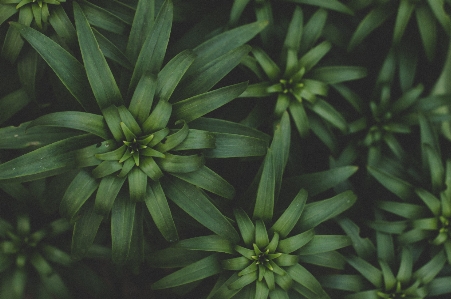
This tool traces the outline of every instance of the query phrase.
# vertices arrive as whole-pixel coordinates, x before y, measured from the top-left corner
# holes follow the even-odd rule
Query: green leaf
[[[267,245],[268,247],[269,239],[268,234],[264,223],[261,219],[257,219],[255,222],[255,244],[253,244],[254,250],[254,252],[258,252],[258,254],[261,247],[262,251]],[[256,245],[259,248],[255,249]]]
[[[229,239],[223,239],[225,238],[215,235],[211,235],[205,236],[196,237],[179,241],[174,246],[178,248],[183,248],[191,250],[211,251],[218,252],[228,253],[232,254],[235,253],[234,249]]]
[[[350,208],[354,204],[357,199],[357,197],[352,191],[348,190],[328,199],[323,200],[311,203],[306,205],[297,225],[298,229],[307,230],[315,227],[319,224],[340,214]]]
[[[129,256],[130,246],[132,236],[135,214],[135,208],[136,202],[128,198],[123,194],[119,194],[116,199],[112,207],[111,220],[112,256],[113,262],[120,264],[125,263]]]
[[[45,146],[11,160],[0,165],[0,180],[28,181],[46,177],[65,172],[76,167],[75,150],[100,142],[99,137],[89,134],[85,134],[61,140]]]
[[[59,5],[55,5],[57,6],[52,7],[52,11],[48,20],[51,25],[59,37],[67,44],[72,46],[76,44],[77,40],[76,31],[74,27],[64,9]]]
[[[300,48],[298,53],[304,53],[311,49],[320,37],[322,33],[327,19],[328,13],[326,10],[320,8],[312,15],[308,22],[304,25]]]
[[[412,198],[413,192],[413,186],[407,182],[396,177],[384,171],[375,168],[371,166],[367,166],[369,173],[379,181],[383,186],[403,200],[408,200]]]
[[[33,98],[30,98],[25,90],[21,88],[13,92],[12,92],[0,99],[0,125],[12,117],[18,112],[28,105]]]
[[[270,221],[273,216],[274,206],[275,180],[274,161],[272,151],[268,149],[265,159],[263,163],[263,169],[261,177],[259,182],[253,214],[253,219],[260,219],[266,221]]]
[[[112,175],[103,178],[100,182],[96,195],[94,209],[95,213],[100,215],[107,216],[110,212],[113,204],[117,196],[125,181],[125,177],[122,178]]]
[[[303,105],[297,101],[291,101],[289,105],[289,111],[295,125],[301,137],[306,137],[310,129],[307,115]]]
[[[257,280],[258,277],[256,273],[260,271],[253,271],[253,272],[245,274],[233,282],[228,285],[228,288],[234,290],[239,290],[252,283]]]
[[[154,147],[154,149],[162,153],[168,152],[183,142],[187,137],[189,133],[188,124],[184,121],[177,121],[177,124],[183,124],[182,128],[167,136],[167,137]]]
[[[286,237],[296,225],[304,211],[306,201],[308,196],[307,192],[303,189],[301,189],[293,200],[289,206],[269,230],[273,231],[278,232],[282,238]]]
[[[242,124],[224,120],[213,118],[208,118],[202,117],[190,122],[190,128],[220,133],[225,133],[241,135],[252,137],[264,140],[270,142],[270,136],[258,130],[249,127]]]
[[[331,275],[327,275],[320,278],[321,285],[325,288],[330,289],[343,290],[355,293],[359,292],[364,287],[364,283],[363,279],[360,275],[340,274],[333,274]]]
[[[211,149],[207,149],[204,151],[205,157],[210,158],[225,158],[240,157],[261,156],[265,155],[268,149],[268,145],[266,141],[258,138],[250,137],[236,134],[220,133],[211,133],[214,135],[216,143],[216,148]]]
[[[122,164],[117,161],[102,161],[97,167],[93,169],[92,173],[91,173],[94,178],[102,178],[109,175],[114,173],[122,169]]]
[[[95,103],[91,88],[83,65],[76,60],[73,56],[52,40],[41,33],[27,26],[22,25],[11,21],[11,26],[15,27],[20,33],[42,57],[52,69],[70,92],[87,112],[95,112],[100,111]]]
[[[163,189],[168,197],[183,210],[201,224],[215,233],[236,243],[239,239],[238,233],[223,214],[214,206],[206,195],[194,186],[179,179],[169,177],[162,182]]]
[[[340,270],[345,270],[346,260],[342,255],[336,251],[328,251],[328,252],[306,255],[299,255],[299,263],[306,263],[318,266],[323,267]]]
[[[366,16],[359,24],[356,30],[353,34],[350,42],[348,48],[349,51],[353,50],[357,45],[361,44],[364,39],[373,31],[377,28],[381,26],[396,10],[393,5],[396,5],[391,1],[390,1],[378,6],[374,9],[369,12]]]
[[[248,54],[250,50],[250,46],[246,45],[243,45],[207,63],[190,74],[186,73],[181,82],[175,90],[173,96],[174,102],[190,98],[194,96],[203,94],[209,90],[234,68],[238,65],[243,57]],[[196,63],[196,59],[191,66],[192,67]]]
[[[282,185],[282,189],[287,198],[295,196],[299,189],[299,187],[305,188],[308,193],[312,196],[316,195],[327,190],[336,186],[347,179],[352,175],[357,172],[358,168],[357,166],[345,166],[341,167],[337,167],[327,170],[314,173],[291,177],[284,179]],[[291,191],[287,193],[289,189]]]
[[[351,245],[351,240],[348,236],[336,235],[315,235],[311,241],[300,249],[297,253],[300,255],[312,255],[320,253],[327,252],[335,250]]]
[[[172,273],[152,284],[152,290],[161,289],[172,288],[178,286],[187,284],[191,282],[198,281],[222,272],[222,269],[217,255],[214,254],[192,264]]]
[[[305,54],[301,57],[298,63],[299,67],[304,67],[306,72],[310,70],[329,52],[332,47],[332,44],[328,41],[324,41],[311,49]]]
[[[309,230],[291,237],[280,240],[277,249],[278,252],[287,253],[285,254],[291,253],[297,250],[302,247],[313,239],[314,235],[314,231],[315,230],[311,229]]]
[[[110,59],[118,64],[127,70],[131,70],[133,67],[130,62],[127,56],[112,42],[106,37],[97,30],[95,28],[91,28],[98,43],[101,51],[105,57]]]
[[[367,76],[367,72],[366,68],[362,67],[354,66],[328,66],[324,67],[320,67],[316,68],[309,73],[311,78],[331,84],[334,84],[347,81],[355,80],[363,78]]]
[[[298,52],[300,45],[302,35],[303,31],[303,12],[300,6],[296,6],[289,26],[287,32],[284,42],[284,48],[293,50],[296,52]]]
[[[273,140],[270,147],[273,153],[274,164],[275,174],[275,198],[279,197],[282,181],[283,174],[288,160],[289,152],[290,148],[291,132],[291,127],[288,113],[284,112],[280,121],[275,127]]]
[[[173,118],[177,120],[184,120],[189,122],[203,116],[208,113],[228,103],[240,95],[247,87],[247,82],[244,82],[232,85],[221,88],[180,101],[173,105]]]
[[[174,176],[196,186],[213,193],[221,196],[228,199],[232,199],[235,195],[235,190],[233,186],[215,172],[204,165],[197,170],[192,172],[184,173],[173,173]]]
[[[286,271],[293,279],[295,281],[305,287],[309,290],[318,295],[325,293],[320,284],[317,280],[309,271],[299,264],[295,265],[287,268]]]
[[[134,65],[141,50],[146,38],[151,34],[154,23],[155,11],[155,1],[138,1],[134,15],[133,20],[125,52],[127,56]]]
[[[199,154],[191,155],[187,156],[175,155],[169,153],[165,153],[165,158],[160,158],[156,159],[158,166],[164,171],[171,173],[185,173],[192,172],[197,170],[204,165],[205,160],[203,156]]]
[[[281,73],[280,69],[276,63],[270,58],[268,54],[261,49],[256,47],[252,48],[252,53],[262,68],[265,73],[271,81],[275,81],[279,79],[280,79]]]
[[[441,251],[432,258],[424,265],[413,273],[413,277],[419,280],[424,284],[427,284],[434,279],[434,278],[441,270],[444,266],[447,260],[446,256],[444,252],[445,251]]]
[[[359,257],[354,256],[350,256],[346,258],[347,262],[353,267],[364,277],[370,282],[377,288],[382,288],[382,279],[383,279],[381,271],[366,261]]]
[[[360,227],[356,225],[353,221],[348,218],[338,218],[337,221],[343,230],[351,238],[352,244],[358,256],[366,260],[370,259],[376,255],[376,249],[374,245],[369,238],[364,238],[360,237]]]
[[[236,209],[235,211],[234,209],[234,215],[242,238],[245,244],[245,245],[249,246],[253,244],[255,233],[255,227],[253,223],[249,217],[244,210],[240,209]]]
[[[394,27],[393,42],[394,44],[398,44],[400,41],[404,33],[406,27],[414,10],[416,6],[414,4],[407,0],[401,0],[399,6]]]
[[[172,150],[177,151],[187,150],[200,149],[212,149],[216,147],[215,142],[215,138],[213,134],[209,132],[203,130],[189,129],[188,136],[179,144]]]
[[[431,193],[424,189],[420,188],[415,188],[415,192],[427,206],[432,213],[436,216],[439,216],[441,208],[440,200],[437,198]]]
[[[408,219],[418,219],[423,217],[427,215],[427,210],[423,206],[407,203],[402,203],[391,201],[377,201],[376,206],[381,209]]]
[[[64,127],[73,129],[80,130],[96,135],[106,140],[111,138],[111,136],[108,127],[105,122],[103,117],[99,115],[84,112],[70,111],[64,111],[62,112],[57,112],[44,115],[31,122],[27,128],[31,128],[35,126],[49,126]]]
[[[250,261],[246,258],[242,256],[238,257],[224,260],[221,261],[222,267],[226,270],[231,270],[240,271],[244,269],[248,266],[249,266]],[[253,262],[251,265],[253,264],[256,265]]]
[[[168,102],[160,100],[152,111],[150,115],[142,125],[142,129],[145,134],[154,133],[155,131],[162,130],[166,127],[171,116],[172,110],[172,105]]]
[[[349,8],[337,0],[286,0],[288,1],[296,3],[311,5],[317,6],[328,9],[351,15],[354,15],[354,12]]]
[[[71,250],[72,258],[78,260],[82,258],[87,255],[89,249],[93,243],[99,227],[104,217],[104,216],[97,214],[91,204],[87,206],[90,206],[83,210],[81,216],[75,223],[73,231],[72,240]]]
[[[344,133],[346,132],[348,127],[345,118],[331,105],[325,101],[321,99],[319,99],[312,105],[311,106],[311,110],[318,114],[320,117],[327,121],[332,125],[339,129],[340,131]]]
[[[167,101],[171,98],[172,94],[185,73],[194,61],[196,57],[193,51],[189,50],[184,50],[177,55],[168,62],[158,74],[157,93],[158,97],[162,100]]]
[[[206,65],[222,56],[230,51],[239,48],[244,44],[250,40],[257,34],[267,26],[267,21],[261,21],[248,24],[229,30],[217,35],[198,46],[194,49],[194,53],[198,56],[191,66],[188,72],[190,74],[195,72],[202,68]]]
[[[81,170],[77,175],[72,181],[66,190],[61,201],[60,208],[60,214],[71,222],[75,221],[80,209],[88,199],[94,192],[98,187],[99,183],[85,170]]]
[[[145,74],[158,74],[162,65],[170,35],[172,25],[173,11],[173,6],[172,1],[166,0],[163,4],[148,35],[143,44],[138,56],[128,90],[129,95],[134,90],[140,79]]]
[[[113,105],[119,106],[123,103],[122,96],[116,83],[112,73],[98,44],[86,18],[78,4],[74,1],[74,16],[77,29],[77,34],[85,68],[94,95],[101,110]]]
[[[152,254],[147,256],[147,261],[152,267],[161,268],[170,268],[183,267],[187,266],[204,258],[210,254],[205,252],[188,250],[181,248],[168,247],[168,248],[161,250],[157,251],[153,251]]]
[[[18,12],[18,11],[15,7],[11,5],[7,5],[3,4],[0,3],[0,25],[12,16]]]
[[[165,239],[170,242],[174,242],[178,240],[178,235],[176,227],[167,201],[166,196],[161,186],[160,182],[151,182],[148,186],[146,196],[143,198],[155,224]]]
[[[87,19],[91,25],[120,35],[125,34],[128,28],[127,24],[117,17],[111,13],[104,9],[87,1],[80,2],[80,4]]]
[[[128,180],[130,200],[134,202],[143,201],[146,195],[147,181],[148,181],[147,176],[141,169],[137,167],[133,167],[131,171],[129,172],[128,176]]]

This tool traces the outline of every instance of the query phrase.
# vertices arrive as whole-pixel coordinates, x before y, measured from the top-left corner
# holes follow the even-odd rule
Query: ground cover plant
[[[0,298],[272,298],[348,298],[448,298],[451,293],[451,110],[451,0],[279,0],[72,0],[0,0]]]

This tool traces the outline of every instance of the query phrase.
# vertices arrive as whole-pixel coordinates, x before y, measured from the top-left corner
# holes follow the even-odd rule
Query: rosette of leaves
[[[233,100],[247,87],[245,82],[209,91],[212,87],[234,68],[250,49],[244,44],[262,29],[262,23],[250,24],[224,33],[200,45],[196,49],[184,51],[172,59],[161,69],[171,30],[173,7],[171,1],[165,1],[152,26],[143,31],[140,24],[149,18],[154,1],[139,1],[126,54],[134,65],[133,69],[122,68],[119,74],[113,74],[80,7],[74,2],[75,22],[84,65],[51,40],[33,29],[19,24],[13,24],[56,73],[62,82],[87,112],[65,111],[46,115],[34,121],[31,126],[52,126],[76,129],[84,132],[48,145],[0,165],[4,170],[2,180],[28,181],[78,169],[78,173],[69,185],[61,201],[60,212],[75,224],[71,251],[75,257],[82,257],[92,243],[101,222],[111,213],[112,255],[115,262],[124,262],[133,250],[138,258],[142,252],[142,233],[143,211],[148,210],[158,229],[168,241],[176,241],[178,236],[166,196],[188,214],[213,232],[233,239],[238,237],[232,226],[201,189],[226,198],[234,197],[234,188],[215,172],[204,165],[205,157],[214,158],[261,156],[266,153],[267,145],[264,134],[237,124],[208,118],[202,116]],[[196,126],[208,126],[210,131],[188,128],[190,121]],[[121,77],[121,89],[117,86],[115,75]]]
[[[358,158],[359,153],[367,152],[364,163],[371,165],[380,160],[382,156],[387,157],[391,156],[398,160],[406,161],[406,153],[403,148],[403,141],[412,136],[412,129],[419,124],[419,115],[435,123],[443,121],[446,117],[437,113],[437,109],[446,105],[446,95],[435,95],[423,96],[424,88],[423,84],[414,85],[416,73],[417,58],[409,52],[395,51],[391,49],[383,63],[378,75],[373,93],[368,100],[342,84],[332,85],[359,115],[346,115],[346,119],[356,119],[349,123],[349,136],[351,140],[338,160],[347,160],[350,165]],[[398,95],[392,95],[399,87],[402,92]],[[399,82],[399,86],[395,82]]]
[[[39,285],[44,287],[48,293],[61,298],[70,298],[70,292],[60,276],[54,269],[53,263],[67,266],[71,265],[72,261],[69,254],[54,246],[47,242],[49,238],[55,237],[69,230],[70,226],[67,220],[63,219],[56,220],[39,230],[32,232],[31,227],[30,220],[27,214],[22,214],[17,216],[17,222],[15,226],[0,217],[0,270],[2,274],[0,294],[1,298],[23,298],[27,289],[32,290],[32,286],[27,285],[27,281],[32,284],[35,280],[34,276],[39,278]]]
[[[318,64],[331,49],[332,45],[327,40],[315,45],[319,39],[327,18],[327,12],[322,9],[317,10],[305,25],[301,7],[296,7],[289,25],[278,64],[263,50],[259,48],[253,48],[252,52],[253,56],[242,62],[256,74],[260,82],[250,85],[241,96],[260,98],[260,103],[243,122],[256,127],[262,121],[266,118],[264,104],[268,97],[276,98],[274,110],[274,115],[279,118],[284,111],[288,111],[295,126],[301,137],[305,137],[311,129],[319,137],[330,147],[333,147],[333,135],[330,131],[329,126],[337,128],[342,132],[346,132],[347,128],[346,120],[331,104],[326,101],[329,85],[335,83],[359,79],[366,75],[366,71],[363,67],[349,66],[318,66]]]
[[[373,228],[385,232],[393,233],[398,235],[398,240],[403,244],[412,244],[421,243],[428,246],[429,250],[434,253],[444,251],[448,264],[451,264],[451,242],[450,238],[451,200],[451,161],[447,160],[445,168],[440,157],[431,145],[425,146],[427,156],[427,160],[432,183],[432,192],[422,187],[415,187],[410,183],[383,170],[372,167],[368,170],[381,184],[405,202],[387,201],[377,201],[376,206],[380,209],[393,215],[399,216],[400,220],[386,221],[376,221],[369,223]]]
[[[347,218],[342,218],[338,222],[352,240],[355,253],[346,255],[346,261],[355,271],[349,270],[342,274],[329,275],[319,278],[325,288],[334,290],[337,298],[352,299],[408,298],[413,299],[428,298],[449,293],[449,288],[443,284],[448,277],[437,277],[445,264],[446,258],[442,251],[431,258],[424,257],[421,248],[409,246],[397,247],[391,234],[375,231],[375,244],[368,238],[360,238],[359,233],[359,228],[354,222]]]
[[[286,139],[285,130],[280,129],[287,125],[282,124],[276,128],[274,140],[264,161],[256,197],[252,220],[243,209],[235,209],[234,214],[238,230],[241,236],[240,240],[234,240],[216,235],[203,236],[182,240],[168,248],[153,253],[148,260],[153,267],[172,268],[184,267],[152,284],[154,289],[182,288],[190,289],[204,279],[219,274],[219,278],[207,298],[231,298],[235,296],[243,298],[287,298],[292,292],[307,298],[329,298],[308,268],[307,264],[338,269],[343,267],[343,259],[335,250],[350,245],[348,237],[336,235],[315,235],[315,228],[321,223],[343,212],[354,204],[356,197],[351,191],[346,191],[331,198],[306,204],[308,193],[303,189],[291,200],[286,210],[274,221],[274,214],[278,212],[275,204],[278,175],[277,169],[284,169],[283,159],[277,159],[285,149],[278,144]],[[315,174],[311,179],[304,178],[320,189],[324,187],[314,179],[320,176],[325,179],[335,174],[329,173]],[[341,180],[345,180],[348,176],[341,176]],[[288,118],[285,112],[284,119]]]
[[[404,35],[409,23],[414,15],[416,20],[417,26],[426,55],[429,60],[434,59],[437,40],[437,23],[442,27],[448,36],[451,34],[451,20],[448,11],[451,3],[446,0],[435,1],[433,0],[422,0],[376,1],[366,1],[358,0],[351,3],[355,10],[370,10],[361,21],[353,34],[349,44],[349,49],[351,50],[361,43],[371,32],[380,27],[389,19],[395,18],[393,33],[393,44],[398,45]]]

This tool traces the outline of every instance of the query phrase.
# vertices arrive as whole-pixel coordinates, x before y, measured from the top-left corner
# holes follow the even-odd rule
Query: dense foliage
[[[448,153],[451,136],[451,0],[147,0],[0,0],[0,298],[192,298],[307,299],[448,298],[451,293],[451,159]]]

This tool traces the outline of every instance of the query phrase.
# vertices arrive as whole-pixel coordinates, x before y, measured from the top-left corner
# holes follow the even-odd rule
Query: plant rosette
[[[72,265],[73,261],[68,253],[52,245],[52,239],[70,230],[70,225],[68,221],[64,219],[59,219],[52,222],[38,230],[33,232],[31,228],[30,218],[25,214],[21,214],[17,216],[17,225],[15,227],[7,221],[0,218],[0,271],[2,275],[1,281],[0,298],[23,298],[25,291],[34,288],[29,285],[36,281],[34,275],[38,276],[39,286],[44,288],[50,293],[59,298],[71,298],[70,293],[63,280],[52,265],[54,263],[68,267]]]
[[[366,68],[354,66],[318,66],[318,64],[331,49],[333,45],[328,41],[323,41],[316,45],[327,19],[327,12],[322,9],[317,10],[310,18],[308,22],[304,24],[303,12],[300,7],[296,7],[287,31],[281,54],[280,63],[276,63],[264,50],[257,47],[252,48],[252,56],[248,56],[242,63],[256,74],[259,82],[254,84],[250,84],[244,93],[239,97],[247,97],[262,98],[260,102],[243,122],[255,127],[268,120],[261,112],[266,106],[264,100],[269,97],[275,97],[274,116],[279,119],[284,111],[288,111],[295,126],[301,137],[306,137],[310,129],[329,147],[333,147],[330,141],[333,137],[328,125],[338,129],[343,133],[347,131],[347,123],[343,116],[329,103],[325,99],[328,95],[329,85],[337,83],[359,79],[366,76]]]
[[[204,190],[228,199],[234,196],[234,187],[205,165],[205,158],[221,158],[263,156],[268,148],[267,135],[239,124],[203,117],[208,113],[230,102],[246,89],[247,81],[211,90],[218,82],[232,70],[249,51],[249,46],[244,44],[262,30],[265,24],[253,23],[225,32],[205,42],[192,50],[185,50],[174,57],[162,68],[171,29],[173,14],[172,1],[164,1],[152,25],[143,33],[140,23],[150,18],[155,5],[153,1],[139,1],[125,54],[134,67],[128,68],[118,63],[120,73],[114,75],[99,46],[98,40],[80,6],[74,2],[74,16],[83,64],[58,44],[34,29],[17,23],[12,24],[43,58],[86,112],[66,111],[51,113],[34,120],[28,127],[42,126],[44,136],[46,127],[61,127],[83,131],[43,147],[2,164],[2,180],[30,181],[80,169],[63,194],[59,212],[74,224],[72,251],[74,258],[82,258],[93,242],[101,222],[111,214],[112,255],[114,262],[123,263],[128,259],[131,251],[138,261],[142,253],[144,210],[148,210],[155,224],[165,239],[172,242],[179,238],[168,202],[167,197],[202,225],[221,236],[238,239],[238,235],[226,218],[214,205]],[[122,85],[117,86],[116,77],[120,77]]]
[[[391,234],[375,231],[376,246],[369,238],[363,238],[359,236],[360,231],[358,226],[348,218],[342,218],[337,221],[351,239],[356,254],[346,254],[346,262],[359,273],[355,274],[350,268],[341,274],[326,275],[319,279],[326,289],[333,289],[338,298],[349,299],[394,299],[401,298],[416,299],[427,298],[451,292],[445,282],[450,277],[437,277],[445,264],[446,258],[443,250],[430,258],[423,259],[429,261],[420,267],[416,266],[422,260],[423,248],[412,246],[402,246],[397,250]],[[377,219],[382,220],[380,214]]]
[[[166,289],[186,285],[220,273],[220,277],[207,298],[231,298],[236,295],[242,298],[274,298],[286,298],[290,292],[296,292],[307,298],[329,298],[316,278],[304,265],[312,264],[341,270],[344,263],[342,256],[334,250],[350,245],[349,237],[337,235],[315,235],[314,228],[329,217],[323,211],[331,208],[331,201],[340,202],[337,210],[341,212],[349,207],[356,199],[352,192],[348,191],[338,195],[334,198],[306,204],[307,194],[306,190],[301,190],[288,207],[275,222],[258,219],[252,221],[242,209],[234,210],[235,219],[242,239],[238,242],[215,235],[197,237],[179,241],[169,248],[156,252],[147,258],[152,266],[167,268],[186,266],[152,284],[153,289]],[[187,261],[192,261],[202,255],[207,256],[187,265]],[[270,229],[265,228],[270,225]]]

